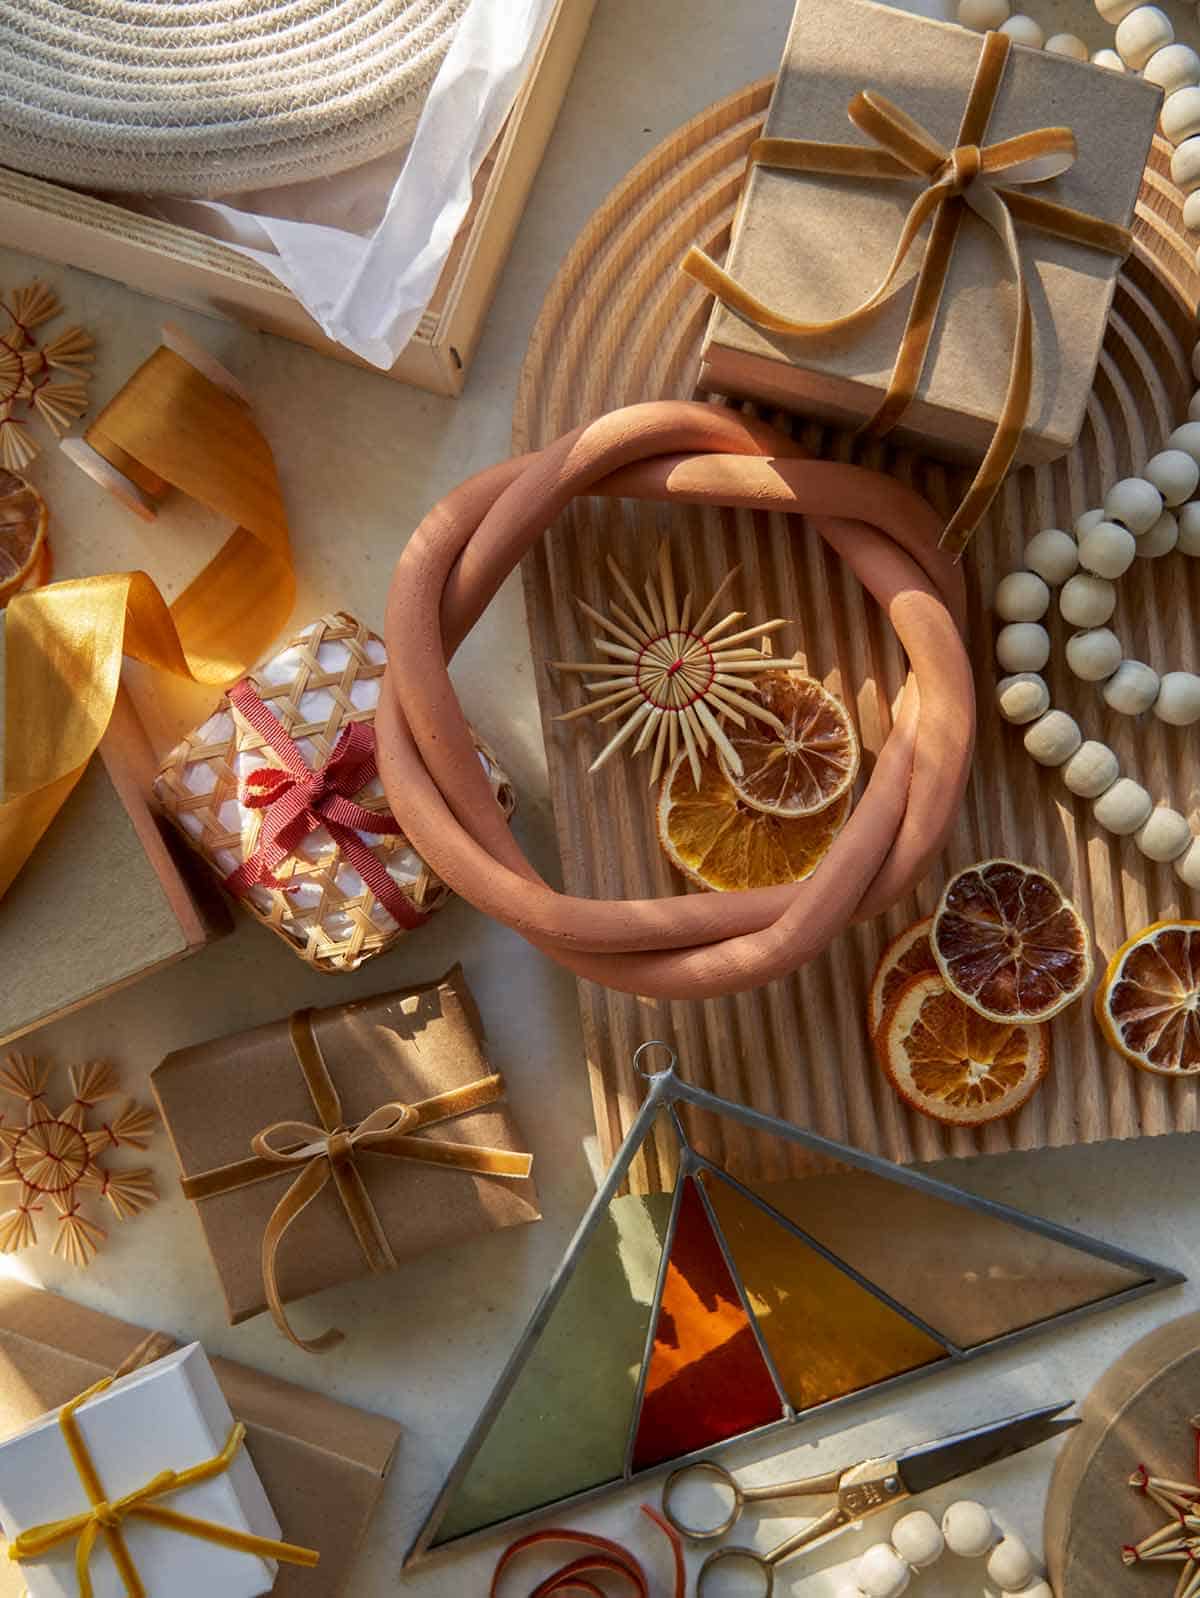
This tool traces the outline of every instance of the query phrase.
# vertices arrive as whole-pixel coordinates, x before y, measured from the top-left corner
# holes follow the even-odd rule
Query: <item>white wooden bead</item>
[[[1148,530],[1161,514],[1163,503],[1161,494],[1154,485],[1143,478],[1133,477],[1119,481],[1110,488],[1104,499],[1104,510],[1109,519],[1121,522],[1136,536]]]
[[[1018,1590],[1027,1586],[1038,1573],[1038,1564],[1025,1544],[1019,1537],[1007,1533],[996,1545],[989,1556],[986,1568],[988,1580],[1003,1589]]]
[[[996,30],[1010,15],[1009,0],[959,0],[957,15],[959,24],[980,31]]]
[[[1178,530],[1178,542],[1177,546],[1181,553],[1191,556],[1200,555],[1200,502],[1194,501],[1180,508],[1177,520]]]
[[[1119,763],[1113,751],[1106,745],[1094,740],[1086,740],[1062,769],[1063,781],[1071,792],[1083,798],[1095,799],[1108,790],[1119,777]]]
[[[1173,862],[1175,874],[1187,886],[1193,889],[1200,889],[1200,839],[1194,839],[1188,849]]]
[[[1041,676],[1033,672],[1024,672],[1002,678],[997,687],[997,702],[1002,715],[1011,723],[1021,725],[1035,720],[1046,712],[1050,703],[1049,689]]]
[[[1001,630],[996,639],[996,656],[1001,666],[1009,673],[1039,672],[1049,659],[1050,645],[1049,633],[1038,623],[1010,623]]]
[[[1119,524],[1102,520],[1080,537],[1078,546],[1080,563],[1085,570],[1103,578],[1116,579],[1125,573],[1134,562],[1138,546],[1133,534]]]
[[[1106,628],[1098,628],[1073,635],[1066,644],[1066,656],[1068,665],[1074,675],[1084,681],[1103,682],[1114,673],[1121,662],[1123,652],[1121,642],[1112,631]]]
[[[1138,4],[1140,0],[1095,0],[1095,6],[1097,11],[1104,20],[1114,27],[1122,21]]]
[[[1159,491],[1166,506],[1172,507],[1182,503],[1191,497],[1200,481],[1200,467],[1191,454],[1177,448],[1169,447],[1154,455],[1147,463],[1143,475]]]
[[[1174,29],[1169,17],[1156,5],[1140,5],[1128,13],[1117,26],[1115,42],[1117,51],[1132,70],[1140,72],[1153,54],[1174,41]]]
[[[1062,765],[1075,754],[1082,744],[1082,736],[1077,724],[1069,714],[1060,710],[1051,709],[1029,727],[1024,736],[1025,749],[1035,761],[1044,766],[1055,767]]]
[[[1106,70],[1123,73],[1125,69],[1124,63],[1114,49],[1101,49],[1094,52],[1091,57],[1092,64]]]
[[[1181,451],[1189,456],[1200,468],[1200,422],[1192,420],[1176,428],[1167,439],[1164,448],[1171,451]]]
[[[1173,145],[1181,143],[1187,138],[1200,132],[1200,87],[1185,87],[1172,94],[1164,103],[1160,116],[1160,123],[1164,137]]]
[[[945,1542],[942,1532],[933,1516],[924,1510],[916,1510],[907,1514],[897,1521],[891,1532],[891,1545],[909,1565],[916,1569],[923,1569],[935,1563],[944,1552]]]
[[[1010,17],[997,31],[1008,35],[1013,42],[1035,49],[1041,49],[1045,39],[1044,29],[1031,17],[1021,12]]]
[[[840,1579],[834,1590],[834,1598],[863,1598],[862,1591],[852,1574]]]
[[[1183,854],[1191,843],[1191,829],[1185,816],[1166,806],[1156,808],[1136,836],[1137,845],[1143,855],[1150,860],[1161,863],[1171,862]]]
[[[1087,511],[1077,518],[1073,525],[1073,532],[1077,543],[1087,532],[1106,520],[1104,508],[1096,508]]]
[[[1193,422],[1200,422],[1200,390],[1196,390],[1193,394],[1189,402],[1188,411],[1189,420]]]
[[[997,586],[994,605],[997,615],[1006,621],[1038,621],[1049,607],[1050,589],[1042,578],[1029,571],[1017,571],[1005,576]],[[1126,534],[1132,547],[1134,542],[1131,536]]]
[[[1102,694],[1110,708],[1124,715],[1137,716],[1150,708],[1157,698],[1160,682],[1159,676],[1151,667],[1137,660],[1127,659],[1122,661],[1113,675],[1103,686]]]
[[[1170,165],[1170,174],[1173,182],[1182,193],[1189,194],[1200,186],[1200,136],[1193,135],[1180,143],[1173,152]]]
[[[1137,540],[1137,554],[1139,558],[1146,559],[1160,558],[1174,549],[1178,541],[1179,525],[1176,516],[1170,511],[1164,511],[1152,528]]]
[[[1129,778],[1121,777],[1098,798],[1093,806],[1093,813],[1098,823],[1110,832],[1118,836],[1132,835],[1143,826],[1154,807],[1152,798],[1145,788]]]
[[[1186,229],[1192,232],[1200,231],[1200,189],[1183,198],[1182,215],[1184,223]]]
[[[1104,579],[1080,572],[1071,578],[1062,587],[1059,598],[1059,608],[1064,619],[1073,626],[1088,628],[1101,626],[1109,620],[1116,605],[1116,593],[1112,584]],[[1023,666],[1015,669],[1041,669]]]
[[[1174,726],[1185,726],[1200,721],[1200,676],[1184,671],[1173,671],[1162,675],[1159,692],[1154,707],[1155,715],[1166,724]]]
[[[1078,550],[1074,539],[1063,530],[1051,528],[1039,532],[1026,545],[1023,558],[1025,566],[1040,576],[1052,587],[1057,587],[1074,573],[1078,565]]]
[[[1200,56],[1188,45],[1181,43],[1173,43],[1155,52],[1143,68],[1143,77],[1149,82],[1162,88],[1165,95],[1169,97],[1189,86],[1200,84]]]
[[[865,1598],[898,1598],[908,1589],[911,1579],[911,1569],[905,1560],[887,1543],[880,1543],[869,1548],[858,1561],[856,1579]]]
[[[989,1512],[982,1504],[968,1499],[952,1503],[943,1515],[942,1528],[947,1548],[954,1554],[968,1558],[980,1558],[987,1554],[997,1540],[996,1528]]]
[[[1070,33],[1062,33],[1051,36],[1046,42],[1044,47],[1047,53],[1059,55],[1081,61],[1088,61],[1088,48],[1083,40]]]
[[[998,1598],[1056,1598],[1048,1582],[1044,1580],[1040,1580],[1031,1586],[1026,1587],[1017,1592],[1001,1592]]]

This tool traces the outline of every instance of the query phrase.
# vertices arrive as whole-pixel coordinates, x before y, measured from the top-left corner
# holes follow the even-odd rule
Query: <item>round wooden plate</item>
[[[1132,843],[1111,839],[1054,774],[1035,766],[995,709],[989,595],[1030,534],[1045,525],[1069,526],[1116,478],[1137,468],[1184,415],[1194,383],[1189,367],[1199,275],[1168,172],[1170,148],[1156,142],[1137,211],[1134,252],[1119,277],[1108,335],[1080,443],[1056,464],[1013,473],[967,553],[972,645],[981,710],[975,776],[945,863],[951,870],[994,854],[1027,859],[1051,871],[1083,906],[1104,956],[1156,917],[1200,912],[1168,867],[1148,865]],[[888,937],[934,907],[944,876],[936,871],[915,897],[875,924],[850,931],[829,954],[760,996],[670,1007],[669,1015],[585,983],[580,990],[603,1154],[610,1158],[641,1102],[628,1060],[644,1037],[669,1034],[691,1079],[713,1090],[902,1161],[1068,1143],[1200,1127],[1197,1086],[1136,1073],[1105,1047],[1084,1004],[1054,1022],[1055,1070],[1019,1116],[976,1132],[948,1129],[906,1110],[879,1080],[862,1017],[872,969]],[[699,594],[740,562],[734,601],[751,616],[795,618],[780,647],[797,651],[854,713],[868,760],[885,738],[905,666],[891,631],[852,579],[803,532],[802,519],[576,500],[523,564],[527,606],[567,891],[596,897],[669,895],[683,890],[657,846],[652,794],[639,762],[614,760],[593,777],[586,771],[607,729],[552,720],[578,701],[544,661],[587,658],[589,639],[573,599],[606,604],[605,554],[643,573],[659,533],[672,535],[680,579]],[[710,302],[677,267],[690,243],[724,255],[750,144],[760,132],[771,85],[761,81],[719,103],[668,138],[620,183],[581,234],[547,296],[521,375],[513,429],[517,450],[537,447],[607,410],[639,400],[691,396]],[[1200,805],[1200,758],[1192,737],[1108,713],[1095,689],[1068,678],[1058,622],[1050,682],[1055,703],[1076,713],[1086,736],[1106,739],[1153,793],[1185,810]],[[1117,629],[1133,655],[1162,666],[1200,671],[1200,632],[1178,622],[1200,614],[1200,562],[1176,555],[1143,563],[1121,585]],[[945,509],[960,482],[952,468],[795,422],[806,447],[894,472]],[[653,1187],[671,1175],[666,1146],[634,1171],[634,1184]],[[736,1166],[762,1164],[765,1149],[713,1148]]]
[[[1081,1406],[1082,1421],[1058,1457],[1047,1501],[1044,1537],[1048,1570],[1058,1598],[1169,1598],[1181,1568],[1172,1563],[1125,1566],[1121,1559],[1122,1544],[1135,1544],[1167,1521],[1156,1505],[1129,1484],[1130,1475],[1143,1463],[1153,1475],[1195,1485],[1198,1449],[1191,1420],[1200,1408],[1200,1315],[1192,1314],[1170,1322],[1144,1337],[1109,1369]]]

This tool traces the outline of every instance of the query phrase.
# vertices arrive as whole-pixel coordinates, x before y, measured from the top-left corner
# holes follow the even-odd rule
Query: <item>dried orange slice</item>
[[[800,672],[779,670],[761,674],[746,695],[776,716],[781,729],[750,719],[745,728],[726,727],[725,731],[742,764],[742,774],[726,773],[737,794],[746,804],[766,813],[785,817],[808,816],[822,811],[851,790],[859,768],[861,746],[844,706],[817,681]]]
[[[747,805],[732,788],[714,746],[701,760],[701,781],[696,788],[685,752],[680,753],[663,779],[658,808],[659,841],[673,865],[699,886],[718,891],[735,891],[801,881],[816,868],[844,823],[852,805],[848,791],[818,815],[789,818],[770,815]]]
[[[991,859],[961,871],[947,885],[934,917],[931,940],[937,966],[950,989],[981,1015],[1002,1022],[1028,1022],[1049,1020],[1079,997],[1090,983],[1093,968],[1090,937],[1080,912],[1051,877],[1037,869],[1006,859]]]
[[[868,997],[868,1025],[871,1036],[875,1034],[888,1006],[904,985],[914,978],[937,970],[929,938],[933,919],[931,915],[915,923],[892,940],[885,949],[877,966]]]
[[[0,606],[2,606],[39,571],[45,551],[48,510],[42,497],[24,480],[8,470],[0,468]]]
[[[1133,1064],[1150,1072],[1175,1077],[1200,1074],[1200,921],[1163,921],[1154,923],[1124,943],[1110,961],[1094,1002],[1096,1016],[1108,1042]]]
[[[951,992],[936,971],[908,981],[889,1004],[875,1038],[877,1056],[892,1086],[908,1104],[926,1116],[947,1124],[974,1127],[1010,1115],[1022,1107],[1045,1079],[1051,1059],[1050,1030],[1045,1024],[999,1023],[980,1015]]]

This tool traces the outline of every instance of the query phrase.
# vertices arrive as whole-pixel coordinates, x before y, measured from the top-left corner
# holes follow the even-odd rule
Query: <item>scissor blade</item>
[[[918,1446],[900,1455],[897,1461],[905,1488],[914,1496],[1021,1452],[1080,1424],[1077,1418],[1057,1419],[1071,1405],[1070,1401],[1029,1411]]]

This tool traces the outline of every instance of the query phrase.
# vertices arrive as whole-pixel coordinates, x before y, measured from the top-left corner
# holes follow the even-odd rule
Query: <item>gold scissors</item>
[[[718,1565],[724,1568],[723,1575],[734,1578],[746,1598],[772,1598],[776,1567],[796,1553],[912,1497],[1030,1448],[1078,1424],[1075,1418],[1059,1419],[1069,1402],[1033,1410],[913,1447],[894,1457],[870,1459],[844,1469],[788,1483],[744,1488],[722,1465],[708,1459],[686,1464],[673,1471],[664,1485],[662,1504],[665,1517],[680,1534],[702,1542],[724,1537],[733,1529],[747,1505],[832,1495],[836,1501],[828,1510],[765,1554],[740,1545],[728,1545],[711,1553],[701,1568],[695,1593],[702,1598]],[[675,1507],[681,1484],[706,1479],[733,1499],[728,1512],[703,1524],[683,1519]]]

